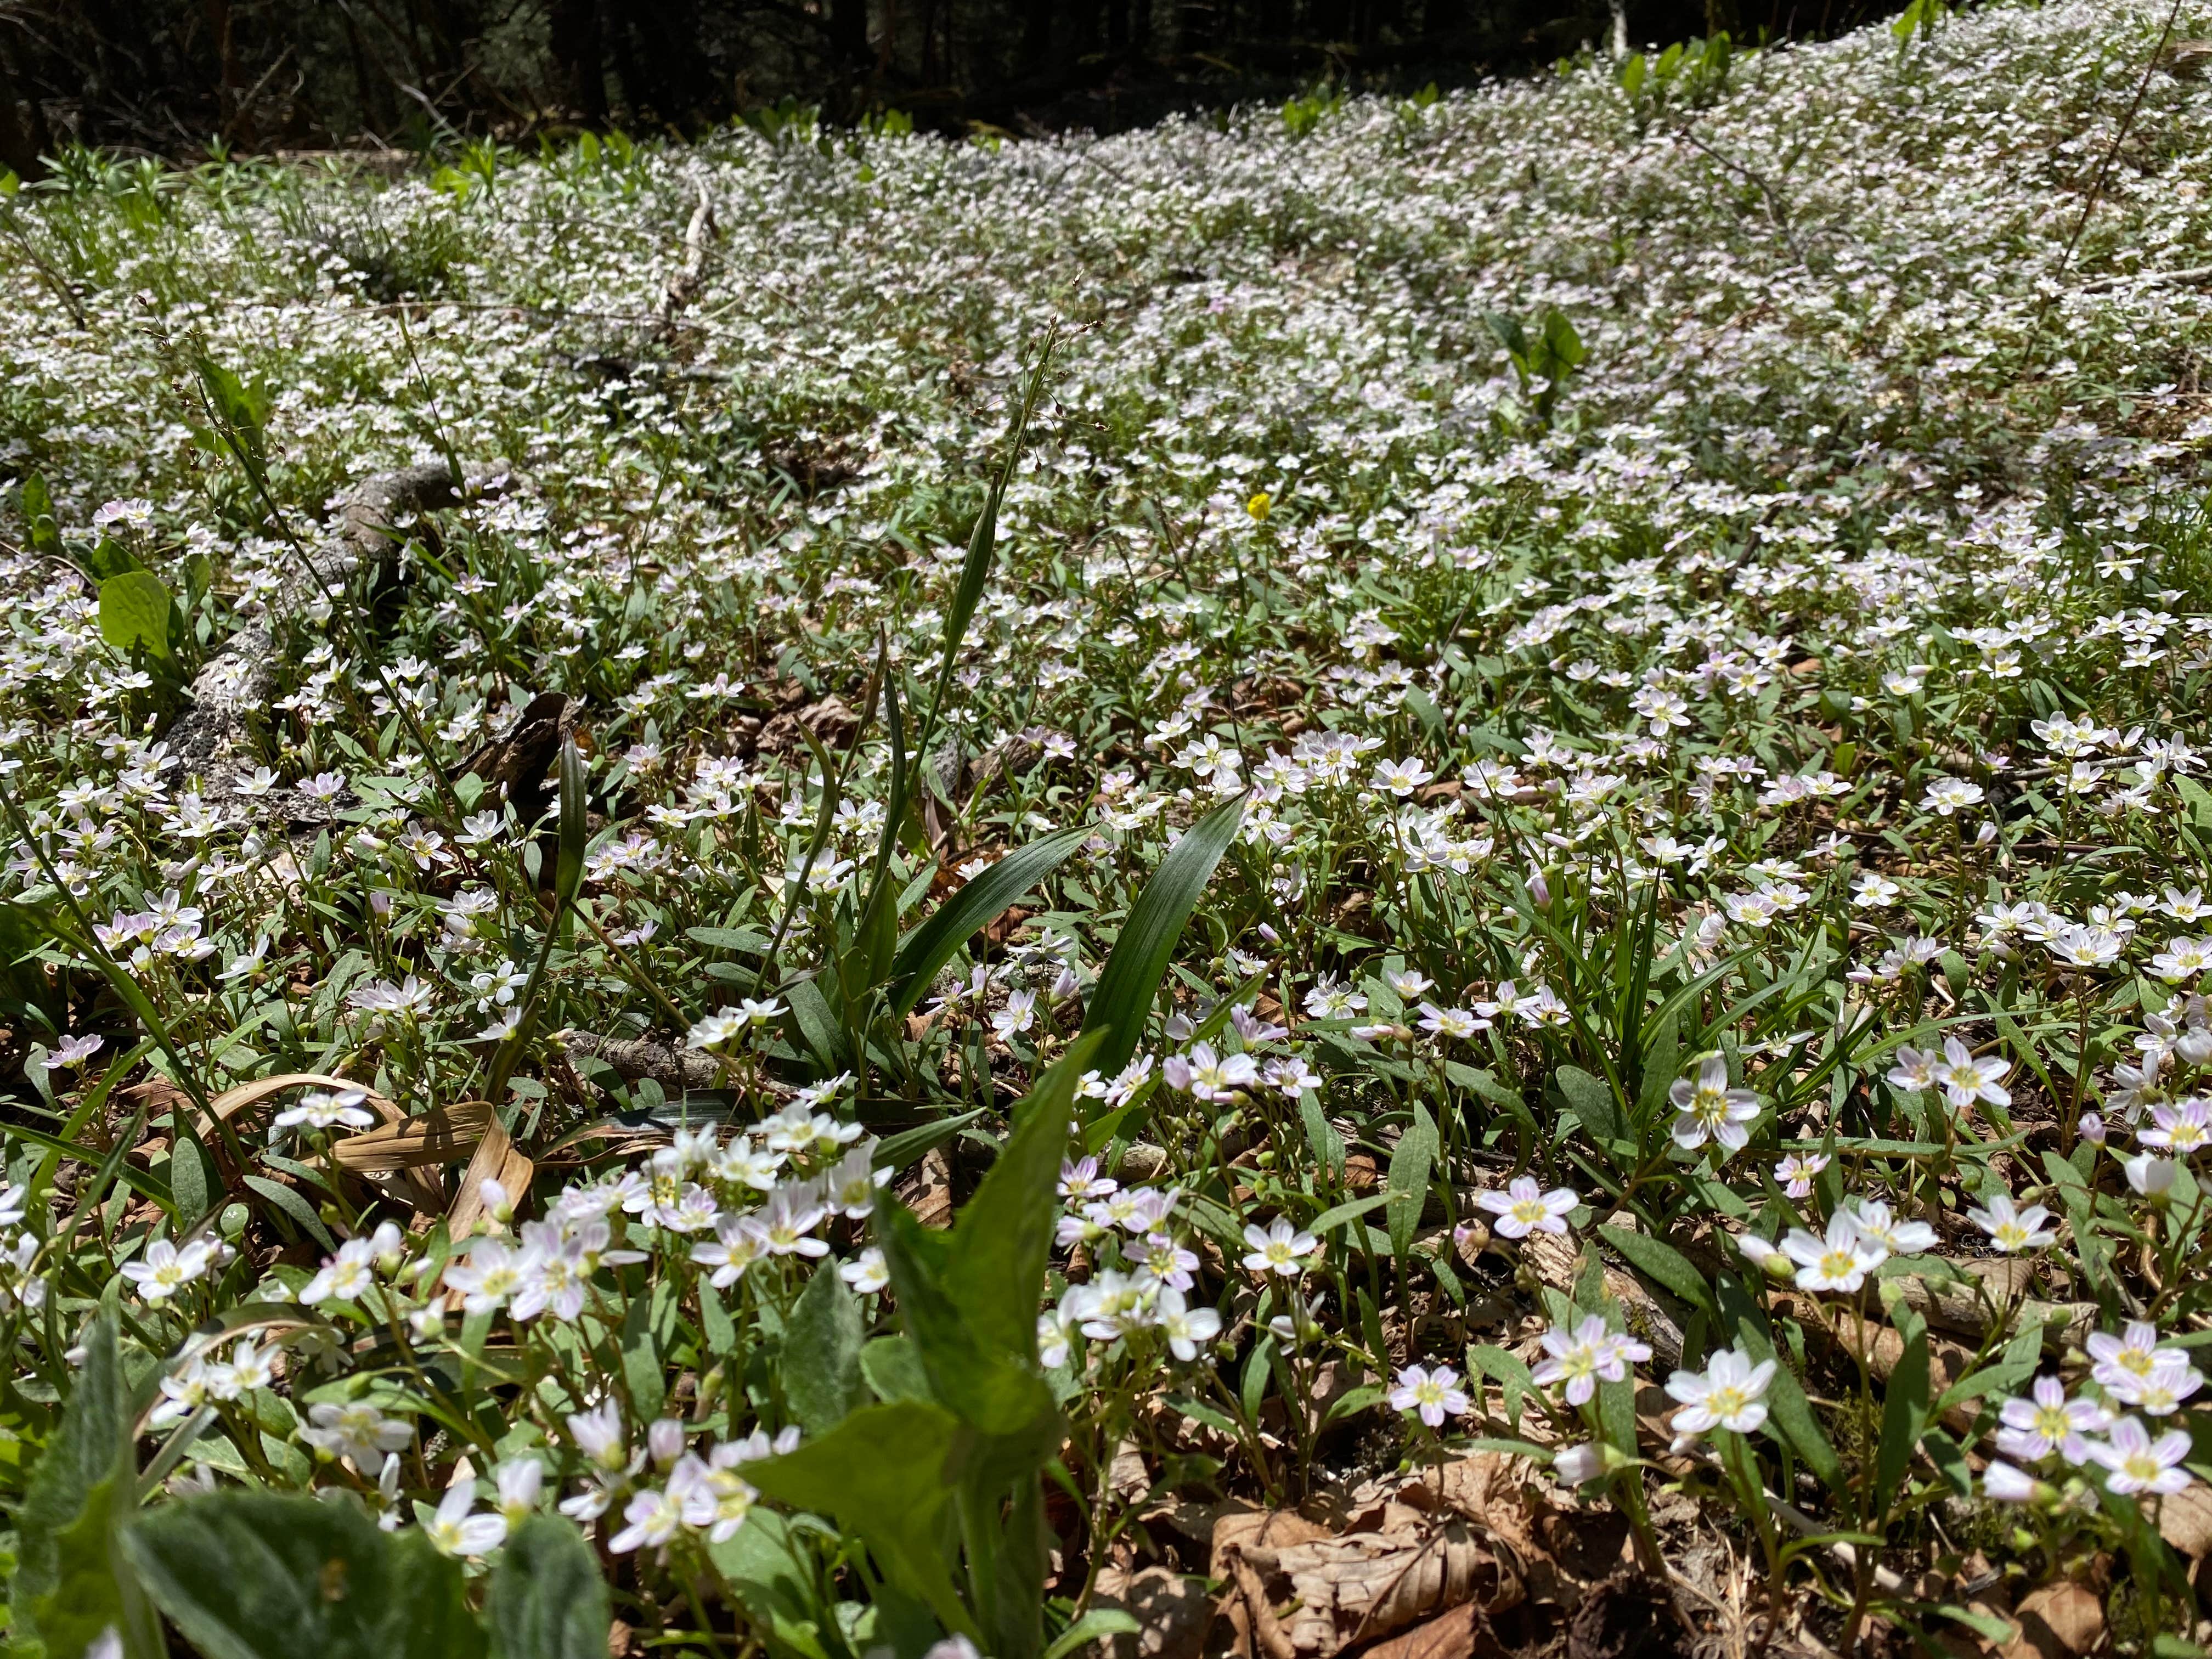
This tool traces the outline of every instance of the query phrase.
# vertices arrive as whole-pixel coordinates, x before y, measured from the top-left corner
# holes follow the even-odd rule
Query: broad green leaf
[[[167,659],[170,654],[168,635],[173,602],[169,591],[158,577],[145,570],[131,570],[112,576],[100,584],[98,602],[99,624],[102,639],[113,648],[126,653],[142,645],[153,656]]]
[[[133,1470],[131,1420],[113,1311],[96,1316],[85,1335],[86,1360],[76,1372],[58,1428],[31,1471],[18,1518],[18,1565],[9,1592],[21,1634],[45,1640],[52,1656],[76,1655],[105,1627],[82,1628],[82,1620],[104,1607],[128,1613],[136,1593],[113,1569],[112,1538],[128,1507]]]
[[[467,1608],[459,1564],[439,1555],[419,1532],[385,1534],[359,1505],[294,1494],[240,1491],[164,1504],[151,1509],[126,1534],[126,1549],[162,1612],[207,1659],[473,1659],[483,1650],[483,1633]]]
[[[1719,1310],[1705,1279],[1688,1261],[1669,1245],[1649,1235],[1623,1227],[1608,1226],[1595,1230],[1592,1236],[1622,1255],[1633,1267],[1675,1296],[1716,1317]]]
[[[893,1011],[903,1016],[925,994],[938,972],[971,937],[1035,887],[1082,844],[1091,831],[1087,823],[1063,830],[1015,849],[967,883],[900,941],[890,967],[890,983]]]
[[[1066,1148],[1073,1085],[1095,1043],[1080,1039],[1014,1109],[1015,1127],[999,1158],[947,1236],[923,1228],[906,1207],[887,1194],[878,1199],[878,1231],[905,1325],[934,1398],[990,1442],[988,1456],[1011,1473],[1029,1462],[1038,1466],[1058,1448],[1060,1422],[1036,1357],[1036,1311],[1058,1209],[1055,1184],[1059,1163]]]
[[[89,1492],[82,1514],[58,1536],[58,1583],[30,1607],[47,1659],[79,1659],[111,1629],[117,1633],[127,1659],[164,1659],[166,1650],[155,1610],[122,1551],[123,1529],[133,1515],[132,1478],[127,1467],[122,1467]]]
[[[262,1176],[250,1176],[244,1177],[244,1185],[265,1199],[328,1250],[335,1253],[338,1246],[316,1211],[297,1190]]]
[[[1105,1033],[1093,1063],[1109,1077],[1125,1066],[1142,1041],[1153,1002],[1182,930],[1240,827],[1246,796],[1240,794],[1214,809],[1189,829],[1168,853],[1130,910],[1094,990],[1083,1030]]]
[[[789,1009],[792,1024],[799,1040],[825,1067],[837,1065],[843,1052],[843,1044],[836,1017],[817,980],[811,977],[793,981],[785,987],[782,994]]]
[[[756,956],[764,955],[769,945],[769,937],[755,929],[742,927],[691,927],[685,930],[685,938],[712,949],[732,951]]]
[[[784,1455],[747,1464],[744,1478],[770,1499],[828,1516],[842,1528],[865,1540],[872,1558],[893,1583],[927,1604],[945,1628],[975,1638],[976,1632],[955,1590],[940,1519],[950,1500],[957,1473],[951,1455],[959,1424],[951,1413],[929,1401],[902,1401],[865,1407],[848,1415],[831,1431]]]
[[[182,1135],[176,1140],[168,1164],[170,1185],[179,1219],[187,1225],[198,1220],[210,1208],[212,1194],[217,1190],[219,1175],[210,1155],[192,1136]]]
[[[666,1396],[666,1358],[674,1346],[677,1332],[678,1291],[673,1278],[664,1278],[654,1284],[649,1295],[641,1294],[630,1299],[623,1323],[621,1339],[623,1367],[633,1404],[641,1417],[648,1420],[659,1415]]]
[[[489,1577],[484,1609],[492,1659],[605,1659],[612,1618],[607,1589],[592,1550],[571,1521],[541,1514],[529,1516],[510,1533]]]
[[[786,1322],[783,1350],[783,1381],[786,1398],[797,1419],[810,1433],[823,1434],[867,1398],[860,1364],[864,1330],[859,1304],[840,1275],[833,1258],[817,1265]]]
[[[731,1537],[708,1544],[708,1553],[776,1659],[829,1659],[821,1635],[823,1625],[835,1620],[834,1611],[821,1607],[811,1555],[799,1542],[788,1519],[763,1507],[756,1507]]]
[[[878,1338],[864,1345],[859,1361],[864,1377],[878,1399],[887,1401],[908,1399],[927,1401],[931,1396],[928,1381],[911,1339],[902,1334]]]

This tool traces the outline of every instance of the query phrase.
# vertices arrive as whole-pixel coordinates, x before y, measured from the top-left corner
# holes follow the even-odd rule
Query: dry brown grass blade
[[[211,1098],[209,1109],[215,1121],[226,1121],[246,1107],[295,1087],[312,1087],[332,1091],[357,1091],[365,1094],[367,1105],[389,1124],[404,1121],[405,1115],[395,1103],[356,1081],[324,1073],[287,1073],[258,1079],[225,1091]],[[214,1126],[204,1121],[204,1131]]]
[[[472,1157],[495,1116],[489,1102],[463,1102],[335,1142],[330,1154],[342,1166],[356,1170],[385,1170],[460,1163]]]
[[[514,1203],[520,1205],[534,1175],[535,1164],[517,1149],[495,1113],[490,1115],[462,1179],[448,1216],[448,1236],[456,1240],[467,1237],[481,1224],[486,1213],[481,1188],[485,1180],[497,1179]]]

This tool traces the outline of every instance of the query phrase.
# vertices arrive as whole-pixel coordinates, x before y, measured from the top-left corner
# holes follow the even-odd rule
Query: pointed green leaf
[[[23,1634],[42,1638],[52,1647],[96,1637],[100,1632],[78,1632],[76,1622],[84,1608],[103,1599],[100,1586],[101,1565],[80,1526],[97,1509],[101,1528],[109,1524],[118,1494],[132,1478],[131,1421],[114,1314],[105,1310],[94,1320],[85,1337],[86,1361],[75,1377],[59,1426],[30,1474],[18,1522],[18,1565],[11,1588],[11,1602]],[[125,1595],[111,1577],[107,1592],[119,1606]],[[50,1607],[59,1629],[49,1636],[44,1624]]]
[[[1622,1255],[1634,1268],[1669,1292],[1717,1318],[1719,1309],[1703,1275],[1686,1259],[1663,1241],[1625,1227],[1609,1226],[1596,1229],[1592,1236]]]
[[[862,1538],[877,1564],[895,1584],[926,1602],[946,1628],[974,1637],[977,1634],[954,1589],[942,1519],[953,1488],[952,1449],[959,1425],[951,1414],[933,1402],[902,1401],[861,1408],[848,1416],[830,1432],[781,1455],[747,1464],[746,1480],[770,1499],[828,1516],[842,1528]]]
[[[890,979],[894,1012],[904,1015],[925,995],[938,972],[970,938],[1035,887],[1080,846],[1091,832],[1087,823],[1063,830],[1015,849],[968,882],[901,940],[891,964]]]
[[[1093,1063],[1109,1077],[1125,1066],[1143,1040],[1153,1001],[1184,927],[1239,828],[1246,798],[1242,793],[1217,807],[1189,829],[1168,853],[1130,911],[1093,993],[1083,1030],[1105,1033]]]

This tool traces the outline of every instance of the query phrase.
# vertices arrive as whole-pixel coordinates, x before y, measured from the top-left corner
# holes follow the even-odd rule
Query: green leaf
[[[1425,1108],[1417,1101],[1413,1105],[1413,1121],[1401,1135],[1393,1152],[1386,1179],[1386,1194],[1389,1202],[1387,1225],[1394,1255],[1401,1261],[1407,1258],[1426,1194],[1438,1143],[1436,1125]]]
[[[1391,1200],[1393,1194],[1385,1192],[1341,1203],[1329,1208],[1308,1224],[1305,1230],[1317,1236],[1323,1236]]]
[[[799,1038],[824,1066],[836,1066],[844,1049],[836,1019],[816,978],[809,977],[792,981],[782,990]]]
[[[1764,1320],[1739,1279],[1723,1273],[1717,1285],[1720,1328],[1730,1342],[1743,1348],[1755,1364],[1769,1358],[1778,1362],[1767,1394],[1770,1430],[1795,1452],[1821,1483],[1832,1491],[1843,1491],[1845,1482],[1839,1458],[1815,1419],[1800,1382],[1784,1356],[1778,1355]]]
[[[988,1455],[1011,1473],[1027,1464],[1039,1467],[1058,1447],[1061,1425],[1036,1356],[1036,1313],[1058,1209],[1054,1182],[1066,1146],[1074,1085],[1097,1041],[1080,1039],[1013,1109],[1015,1126],[1000,1156],[947,1236],[931,1232],[888,1192],[878,1199],[878,1234],[904,1322],[935,1399],[991,1442]]]
[[[1526,1399],[1539,1394],[1529,1367],[1520,1357],[1496,1345],[1471,1345],[1466,1353],[1469,1374],[1486,1376],[1500,1383],[1510,1424],[1517,1430]]]
[[[173,603],[169,591],[158,577],[145,570],[129,570],[111,577],[100,584],[98,604],[100,633],[110,647],[125,653],[142,644],[152,656],[167,659],[170,654],[168,635]]]
[[[1601,1143],[1622,1139],[1626,1133],[1613,1091],[1604,1080],[1576,1066],[1562,1066],[1554,1073],[1553,1080],[1587,1133]]]
[[[917,745],[926,777],[928,774],[928,749],[954,679],[958,654],[987,580],[995,550],[997,519],[1006,491],[1014,478],[1027,430],[1040,397],[1054,346],[1048,338],[1032,372],[1020,406],[1011,423],[1005,456],[973,529],[961,574],[945,621],[943,652],[928,712],[921,728]]]
[[[1930,1376],[1927,1329],[1923,1317],[1902,1305],[1895,1310],[1897,1326],[1904,1342],[1903,1351],[1887,1383],[1876,1463],[1875,1514],[1886,1516],[1899,1484],[1910,1466],[1929,1419]]]
[[[187,1225],[198,1220],[210,1208],[211,1194],[216,1190],[220,1176],[210,1157],[197,1140],[188,1135],[182,1135],[176,1140],[168,1165],[171,1191],[179,1221]]]
[[[40,555],[57,559],[64,558],[64,548],[49,488],[40,474],[32,473],[25,477],[20,487],[20,501],[32,546]]]
[[[783,1380],[786,1397],[799,1423],[811,1433],[822,1434],[867,1400],[860,1362],[864,1331],[859,1304],[841,1277],[834,1258],[817,1266],[786,1322],[783,1351]]]
[[[607,1589],[592,1550],[573,1523],[563,1518],[540,1514],[529,1516],[510,1533],[489,1577],[484,1610],[492,1659],[605,1659],[611,1614]]]
[[[878,1338],[866,1344],[860,1351],[860,1365],[867,1384],[880,1400],[889,1401],[908,1399],[927,1401],[931,1396],[928,1381],[911,1339],[902,1334]]]
[[[659,1416],[666,1395],[666,1358],[675,1342],[678,1292],[672,1277],[655,1283],[650,1294],[631,1298],[622,1327],[622,1367],[635,1410],[647,1421]]]
[[[887,641],[881,642],[877,669],[890,749],[890,775],[885,798],[885,816],[857,930],[854,953],[859,969],[847,986],[847,1005],[854,1006],[866,991],[884,983],[890,974],[896,945],[898,907],[890,877],[890,860],[908,809],[909,791],[903,717],[897,692],[897,676],[890,671]]]
[[[164,1659],[166,1650],[155,1612],[121,1550],[122,1530],[135,1511],[128,1469],[121,1469],[91,1489],[82,1514],[57,1539],[59,1580],[53,1590],[36,1599],[35,1625],[48,1659],[77,1659],[112,1628],[121,1640],[128,1659]]]
[[[1168,853],[1129,912],[1096,987],[1083,1029],[1106,1034],[1095,1058],[1097,1067],[1109,1077],[1125,1066],[1142,1041],[1152,1004],[1183,928],[1239,829],[1246,797],[1242,793],[1216,808],[1190,828]]]
[[[894,1584],[926,1602],[946,1628],[975,1638],[976,1632],[954,1589],[941,1517],[951,1495],[955,1472],[950,1465],[958,1421],[941,1407],[923,1401],[898,1401],[854,1411],[827,1434],[781,1455],[748,1463],[744,1478],[774,1501],[823,1514],[866,1541],[872,1557]]]
[[[708,948],[737,951],[756,956],[765,955],[769,945],[769,937],[752,928],[693,927],[685,929],[685,937]]]
[[[588,784],[584,763],[573,738],[564,739],[560,754],[557,829],[557,852],[554,884],[556,904],[563,912],[580,890],[588,831]]]
[[[212,358],[202,356],[196,364],[208,404],[220,425],[222,440],[228,446],[235,446],[236,456],[259,484],[264,479],[266,464],[263,425],[269,406],[269,397],[258,380],[248,384]]]
[[[708,1553],[757,1629],[764,1634],[770,1654],[780,1659],[829,1659],[820,1635],[823,1626],[834,1626],[835,1613],[821,1607],[811,1553],[797,1540],[789,1520],[763,1507],[755,1507],[734,1534],[708,1545]],[[883,1635],[879,1602],[878,1636]]]
[[[438,1554],[419,1532],[386,1534],[356,1504],[293,1494],[238,1491],[165,1504],[149,1511],[125,1535],[127,1551],[163,1613],[207,1659],[471,1659],[483,1651],[483,1636],[466,1606],[459,1564]]]
[[[272,1204],[331,1252],[335,1253],[338,1248],[328,1229],[305,1198],[295,1189],[262,1176],[250,1176],[244,1177],[244,1184]]]
[[[1093,1642],[1116,1634],[1138,1635],[1142,1628],[1135,1619],[1120,1609],[1092,1608],[1068,1626],[1044,1650],[1043,1659],[1061,1659]]]
[[[43,1639],[52,1656],[75,1656],[106,1626],[82,1629],[82,1620],[104,1607],[131,1614],[137,1592],[114,1569],[112,1539],[130,1506],[125,1495],[133,1480],[131,1421],[113,1311],[103,1310],[93,1322],[85,1337],[86,1364],[77,1371],[58,1428],[30,1474],[18,1520],[18,1564],[10,1599],[21,1634]]]
[[[979,1108],[963,1113],[954,1114],[886,1137],[878,1141],[871,1158],[873,1168],[902,1170],[984,1115],[983,1109]]]
[[[1596,1229],[1592,1236],[1622,1255],[1631,1266],[1668,1291],[1712,1316],[1718,1316],[1718,1308],[1705,1279],[1683,1255],[1662,1241],[1625,1227],[1607,1226]]]
[[[925,994],[940,969],[957,953],[962,945],[1036,886],[1081,845],[1091,831],[1087,823],[1063,830],[1015,849],[967,883],[900,941],[890,970],[892,1011],[903,1016]]]

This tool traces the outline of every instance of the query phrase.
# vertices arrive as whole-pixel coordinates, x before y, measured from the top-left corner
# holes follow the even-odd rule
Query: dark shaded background
[[[1284,96],[1323,82],[1360,90],[1450,87],[1607,45],[1620,3],[1626,40],[1640,46],[1728,30],[1737,42],[1833,33],[1891,9],[1885,0],[0,0],[0,162],[31,176],[40,155],[71,141],[173,155],[362,143],[421,146],[471,133],[515,137],[574,125],[689,134],[747,109],[795,99],[839,121],[897,107],[925,127],[953,130],[981,122],[1018,131],[1076,126],[1107,131],[1146,123],[1175,109]]]

